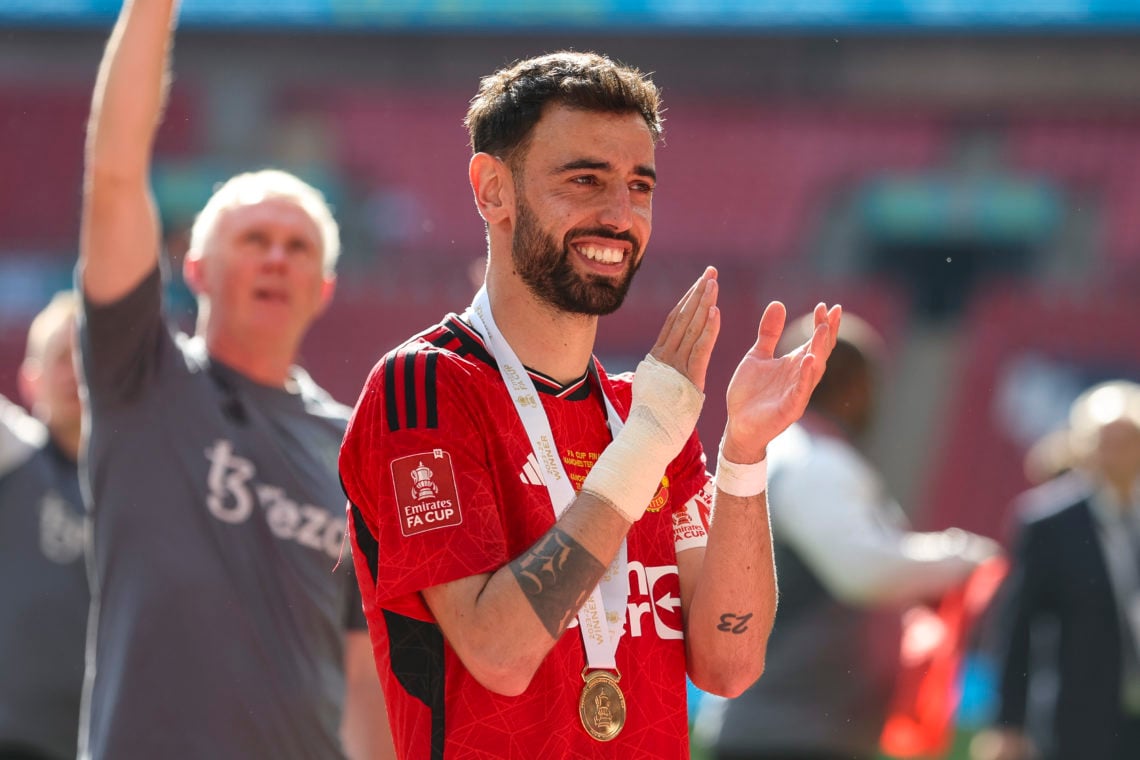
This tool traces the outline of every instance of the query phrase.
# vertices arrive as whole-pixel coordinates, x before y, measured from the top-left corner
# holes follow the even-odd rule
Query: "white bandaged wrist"
[[[721,450],[718,451],[717,468],[715,479],[716,487],[725,493],[740,497],[749,497],[758,495],[766,490],[767,478],[767,464],[765,458],[754,464],[741,464],[728,461]]]
[[[694,429],[705,395],[676,369],[648,355],[638,366],[633,381],[631,410],[622,430],[606,448],[583,483],[582,490],[596,495],[613,507],[631,522],[636,522],[645,511],[657,490],[667,465],[679,454]]]

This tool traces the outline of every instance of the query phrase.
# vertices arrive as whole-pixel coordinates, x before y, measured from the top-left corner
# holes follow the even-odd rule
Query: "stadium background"
[[[792,3],[739,0],[585,0],[576,3],[529,0],[183,0],[183,24],[176,45],[176,81],[156,150],[155,185],[173,259],[184,250],[186,228],[216,182],[241,169],[270,165],[291,169],[322,188],[336,207],[344,242],[337,298],[305,343],[302,362],[340,400],[352,404],[368,370],[385,349],[468,302],[484,243],[465,177],[468,151],[461,119],[479,76],[517,58],[565,47],[598,50],[653,73],[668,107],[652,243],[627,307],[600,324],[599,352],[610,371],[628,369],[648,349],[669,306],[707,263],[720,268],[724,327],[708,385],[720,394],[768,299],[779,298],[798,314],[819,300],[838,301],[882,330],[888,348],[881,416],[871,446],[889,484],[921,528],[956,525],[1007,540],[1009,498],[1028,484],[1021,463],[1029,446],[1062,424],[1068,404],[1087,384],[1112,377],[1140,378],[1140,5],[1124,0],[802,0]],[[117,0],[5,0],[0,3],[0,392],[16,398],[15,376],[30,316],[71,279],[77,235],[84,123],[100,52],[118,7]],[[715,446],[723,421],[713,403],[699,425],[707,448]],[[176,278],[169,290],[171,305],[189,325],[193,303]]]

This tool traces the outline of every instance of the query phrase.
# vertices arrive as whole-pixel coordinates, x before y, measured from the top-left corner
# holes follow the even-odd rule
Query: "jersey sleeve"
[[[703,548],[707,544],[714,490],[713,479],[707,469],[706,459],[698,435],[694,430],[681,453],[671,464],[666,473],[677,496],[672,502],[673,514],[674,544],[677,553],[694,548]]]
[[[156,372],[163,355],[174,349],[173,340],[162,318],[161,268],[157,265],[133,290],[117,301],[96,305],[83,297],[78,325],[80,357],[84,383],[89,391],[89,403],[95,408],[113,406],[129,403],[141,395]]]
[[[486,439],[495,430],[473,376],[478,371],[456,355],[414,343],[387,356],[373,370],[350,421],[340,455],[340,473],[350,504],[349,525],[366,609],[381,607],[429,621],[431,616],[418,593],[428,587],[495,570],[510,560],[501,520]]]

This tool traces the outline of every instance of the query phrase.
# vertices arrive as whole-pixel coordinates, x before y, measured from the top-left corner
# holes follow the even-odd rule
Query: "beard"
[[[515,268],[531,292],[540,300],[568,313],[596,316],[603,316],[614,312],[621,306],[640,265],[640,243],[630,231],[615,233],[604,228],[574,229],[567,233],[560,247],[551,235],[542,230],[533,211],[525,201],[519,200],[518,215],[512,243],[512,260]],[[587,236],[627,242],[633,246],[628,257],[632,262],[618,279],[592,274],[583,275],[575,271],[571,259],[572,254],[568,241],[576,236]]]

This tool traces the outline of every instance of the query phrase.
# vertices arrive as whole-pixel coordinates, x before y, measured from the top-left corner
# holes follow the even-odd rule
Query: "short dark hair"
[[[661,101],[657,86],[641,71],[592,52],[560,51],[517,62],[482,79],[478,92],[471,101],[465,120],[473,152],[486,152],[509,162],[525,144],[548,104],[555,103],[578,109],[616,114],[636,112],[644,119],[655,141],[659,139],[662,132]]]

